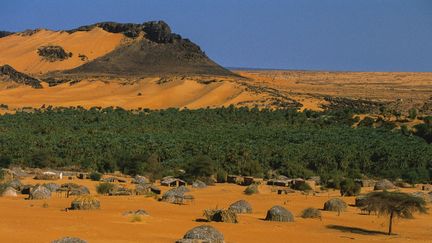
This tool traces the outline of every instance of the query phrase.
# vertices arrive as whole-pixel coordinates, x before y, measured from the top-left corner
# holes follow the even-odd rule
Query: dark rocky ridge
[[[84,26],[68,32],[89,30],[95,27],[100,27],[107,31],[115,33],[121,33],[131,37],[138,37],[142,32],[146,37],[143,39],[135,40],[131,44],[120,47],[108,54],[76,68],[71,70],[64,71],[63,74],[86,75],[99,75],[146,76],[187,75],[206,75],[229,76],[239,76],[220,66],[207,57],[200,47],[187,39],[184,39],[179,35],[172,33],[170,27],[163,21],[154,21],[141,24],[121,24],[109,22],[99,23],[94,25]]]
[[[0,31],[0,38],[8,36],[14,34],[14,32],[2,31]]]
[[[32,86],[34,88],[42,88],[42,86],[39,80],[32,77],[23,73],[17,71],[9,65],[2,65],[4,66],[0,66],[0,77],[2,76],[6,76],[8,81],[12,81],[18,83]]]

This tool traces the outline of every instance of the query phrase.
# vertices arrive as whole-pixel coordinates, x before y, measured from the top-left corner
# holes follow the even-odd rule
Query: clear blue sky
[[[19,31],[32,28],[67,29],[102,21],[130,22],[139,23],[151,20],[164,20],[169,23],[173,30],[199,44],[209,56],[222,65],[230,67],[243,67],[324,70],[381,71],[432,71],[432,0],[141,0],[92,0],[16,0],[1,2],[0,30]]]

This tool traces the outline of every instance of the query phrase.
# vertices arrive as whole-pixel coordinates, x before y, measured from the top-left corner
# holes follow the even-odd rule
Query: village
[[[297,221],[299,219],[315,219],[321,222],[327,220],[329,212],[331,217],[342,218],[344,214],[355,212],[360,215],[368,213],[361,209],[362,194],[355,197],[350,195],[343,195],[336,189],[326,189],[321,186],[319,177],[304,178],[290,178],[281,175],[269,180],[247,176],[228,175],[224,184],[215,182],[209,185],[197,179],[190,185],[184,180],[170,176],[154,181],[144,176],[127,176],[118,172],[110,174],[34,169],[11,168],[2,170],[4,176],[1,188],[1,202],[27,202],[33,205],[40,204],[40,209],[50,209],[55,205],[56,213],[62,212],[64,218],[70,217],[69,214],[76,211],[85,213],[79,218],[86,220],[96,214],[102,215],[107,207],[112,211],[113,203],[119,203],[145,199],[147,203],[140,203],[138,208],[128,208],[118,207],[117,214],[124,218],[125,223],[137,224],[155,216],[151,209],[157,205],[157,211],[162,211],[166,205],[177,205],[178,208],[166,208],[171,212],[170,217],[177,218],[171,209],[182,211],[184,207],[194,213],[195,217],[189,218],[186,225],[194,222],[195,227],[176,236],[177,242],[198,242],[194,237],[204,234],[215,242],[232,242],[220,228],[221,224],[240,224],[254,219],[243,220],[244,215],[253,215],[261,211],[257,220],[261,219],[265,222],[281,224]],[[397,181],[393,183],[387,180],[377,180],[368,179],[355,181],[362,188],[362,192],[390,190],[407,192],[421,198],[430,204],[432,197],[432,186],[428,184],[411,185],[405,182]],[[206,202],[206,207],[201,209],[201,193],[208,193],[212,191],[218,191],[217,196],[206,194],[205,198],[212,197],[210,204]],[[302,207],[301,213],[294,213],[292,199],[303,201],[294,205],[296,209]],[[55,236],[59,239],[69,239],[71,236]],[[266,196],[256,202],[255,196]],[[173,240],[161,239],[161,242],[173,242]],[[335,229],[343,231],[340,224]],[[223,200],[221,204],[211,204]],[[279,204],[266,204],[272,201]],[[263,205],[267,205],[267,209],[263,210]],[[257,203],[261,209],[256,209]],[[350,231],[348,227],[345,231]]]

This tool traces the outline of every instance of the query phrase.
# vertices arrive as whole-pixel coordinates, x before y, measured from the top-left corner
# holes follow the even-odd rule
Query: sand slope
[[[80,31],[70,34],[63,31],[40,30],[31,35],[17,34],[11,35],[0,39],[0,65],[9,64],[17,70],[21,72],[37,75],[51,71],[71,69],[86,63],[77,56],[82,53],[87,56],[89,61],[113,51],[116,47],[120,45],[125,36],[120,33],[115,34],[107,32],[99,28],[95,28],[90,31]],[[50,62],[42,60],[36,51],[39,47],[46,45],[59,45],[63,47],[65,51],[74,53],[72,57],[62,61]]]
[[[227,81],[223,81],[206,84],[201,84],[194,80],[186,79],[180,79],[160,84],[158,82],[159,78],[146,78],[134,81],[130,84],[121,82],[121,80],[112,80],[104,82],[90,79],[84,80],[75,84],[66,83],[49,88],[45,82],[43,89],[35,89],[28,86],[6,83],[0,84],[0,103],[8,105],[11,109],[15,108],[30,107],[38,108],[43,105],[62,106],[66,107],[73,106],[82,106],[88,108],[95,106],[100,106],[104,107],[113,106],[119,106],[127,109],[144,108],[150,108],[155,109],[175,107],[180,108],[186,107],[191,108],[198,108],[226,106],[244,101],[252,101],[261,99],[265,96],[246,91],[244,87],[233,82]]]

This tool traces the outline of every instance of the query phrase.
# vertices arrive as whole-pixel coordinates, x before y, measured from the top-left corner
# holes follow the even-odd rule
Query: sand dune
[[[191,108],[198,108],[226,106],[245,101],[261,100],[266,96],[246,91],[244,87],[231,81],[223,81],[207,84],[203,84],[191,79],[180,80],[180,79],[160,84],[157,83],[160,78],[146,78],[135,81],[131,84],[124,83],[120,80],[112,80],[105,82],[90,79],[84,80],[75,84],[66,83],[52,87],[48,87],[47,83],[43,83],[44,89],[35,89],[27,86],[10,83],[3,83],[0,87],[0,103],[8,105],[10,109],[26,107],[32,107],[37,108],[43,105],[62,106],[66,107],[71,106],[82,106],[88,108],[95,106],[100,106],[104,107],[113,106],[119,106],[127,109],[144,108],[150,108],[155,109],[175,107],[180,108],[186,107]]]
[[[0,39],[0,65],[9,64],[17,70],[26,73],[39,75],[51,71],[70,69],[86,63],[80,59],[78,55],[82,54],[87,56],[89,61],[113,51],[116,47],[120,45],[125,36],[120,33],[109,33],[99,28],[95,28],[90,31],[80,31],[70,34],[64,31],[60,31],[40,30],[31,35],[15,34]],[[37,49],[45,45],[58,45],[64,48],[68,52],[72,52],[73,56],[65,60],[53,62],[45,61],[37,54]]]

